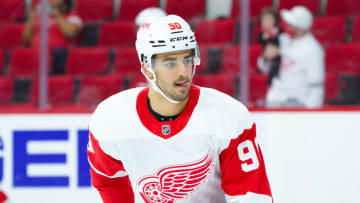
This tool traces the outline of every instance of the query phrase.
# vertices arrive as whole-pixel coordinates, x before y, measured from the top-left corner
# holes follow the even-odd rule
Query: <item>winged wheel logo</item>
[[[206,182],[207,179],[211,173],[214,166],[214,153],[210,150],[205,157],[200,160],[182,165],[170,166],[164,167],[158,170],[155,175],[149,176],[145,176],[139,179],[137,183],[137,187],[141,196],[146,203],[174,203],[178,199],[183,199],[187,198],[193,194],[197,189],[198,191],[200,185]]]

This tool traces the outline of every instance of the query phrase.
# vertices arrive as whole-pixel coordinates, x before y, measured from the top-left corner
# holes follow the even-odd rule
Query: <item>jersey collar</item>
[[[137,113],[142,123],[149,131],[158,136],[164,139],[168,139],[179,133],[185,127],[189,120],[196,105],[197,105],[200,93],[199,87],[191,86],[189,95],[189,99],[184,109],[178,117],[172,121],[168,121],[162,122],[158,121],[151,113],[147,105],[147,97],[149,88],[143,89],[138,95],[136,105]]]

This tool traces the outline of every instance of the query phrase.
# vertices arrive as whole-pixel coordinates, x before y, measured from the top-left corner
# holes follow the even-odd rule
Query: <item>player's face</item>
[[[193,70],[194,66],[194,57],[190,49],[184,51],[180,51],[161,54],[156,55],[155,59],[154,68],[157,79],[156,82],[159,87],[164,93],[167,96],[173,100],[178,101],[183,101],[187,99],[189,95],[190,86],[191,86]]]

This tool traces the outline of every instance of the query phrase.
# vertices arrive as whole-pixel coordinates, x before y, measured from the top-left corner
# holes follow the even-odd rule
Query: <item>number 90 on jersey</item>
[[[249,140],[245,140],[239,144],[237,148],[238,152],[239,159],[243,162],[241,165],[242,170],[245,172],[250,172],[259,168],[259,160],[258,158],[256,149],[253,142]]]

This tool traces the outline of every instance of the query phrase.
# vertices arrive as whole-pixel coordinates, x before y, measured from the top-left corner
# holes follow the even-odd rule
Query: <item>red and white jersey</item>
[[[147,101],[148,88],[137,88],[124,91],[114,95],[102,102],[97,108],[92,116],[90,123],[90,138],[88,146],[88,156],[91,167],[92,183],[99,192],[105,203],[230,203],[272,203],[272,197],[262,155],[256,139],[256,127],[247,109],[239,102],[229,96],[212,89],[192,86],[190,92],[188,103],[182,112],[175,120],[162,122],[153,117],[148,108]]]

